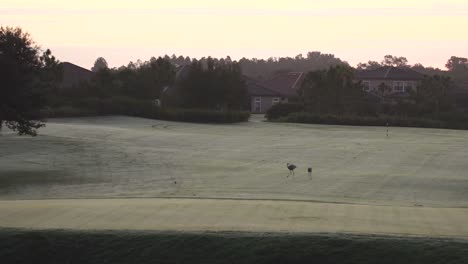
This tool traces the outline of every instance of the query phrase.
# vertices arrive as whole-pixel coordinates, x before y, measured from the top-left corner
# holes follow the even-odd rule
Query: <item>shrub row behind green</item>
[[[61,107],[57,107],[51,108],[49,107],[42,110],[41,111],[41,117],[48,118],[57,118],[76,117],[93,116],[98,115],[97,111],[88,109],[81,108],[77,108],[72,106],[59,106]]]
[[[59,106],[46,108],[42,112],[44,117],[52,118],[55,117],[74,117],[98,115],[125,115],[152,118],[158,118],[159,114],[159,109],[148,100],[140,100],[127,97],[116,97],[104,98],[102,99],[90,97],[91,98],[84,98],[68,100],[67,104]]]
[[[160,113],[160,118],[162,119],[174,121],[192,122],[203,123],[230,123],[243,122],[248,121],[250,116],[250,112],[246,111],[219,111],[200,109],[188,109],[178,108],[176,109],[166,109]]]
[[[277,119],[281,117],[286,116],[292,113],[299,112],[303,112],[304,108],[302,104],[294,103],[280,103],[273,106],[267,111],[265,116],[268,120],[272,120]]]
[[[104,99],[90,98],[86,98],[73,101],[70,105],[64,105],[51,108],[42,109],[42,116],[48,118],[71,117],[93,116],[100,115],[124,115],[148,118],[170,120],[175,121],[206,123],[231,123],[248,121],[251,112],[243,111],[221,111],[198,109],[183,109],[179,108],[169,109],[162,111],[157,107],[153,105],[151,101],[138,100],[125,97],[113,97]]]
[[[157,118],[159,114],[157,113],[159,112],[158,107],[153,105],[152,101],[148,100],[140,100],[127,97],[110,97],[112,98],[102,99],[98,107],[98,113],[102,115],[125,115],[141,117],[150,118]]]
[[[326,115],[313,114],[304,112],[299,112],[297,113],[292,113],[287,116],[278,118],[278,119],[272,121],[283,122],[318,124],[343,125],[366,126],[384,126],[388,123],[390,126],[409,127],[436,128],[461,129],[468,129],[468,123],[460,122],[438,120],[406,117],[390,116],[367,117],[363,116],[348,116]]]

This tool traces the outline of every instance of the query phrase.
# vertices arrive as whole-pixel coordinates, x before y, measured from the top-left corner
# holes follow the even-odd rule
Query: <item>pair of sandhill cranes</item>
[[[297,167],[297,166],[293,164],[287,163],[287,167],[289,171],[289,173],[287,177],[289,177],[291,174],[291,172],[294,176],[294,171]],[[308,175],[311,176],[312,174],[312,169],[310,166],[307,171],[308,171]]]

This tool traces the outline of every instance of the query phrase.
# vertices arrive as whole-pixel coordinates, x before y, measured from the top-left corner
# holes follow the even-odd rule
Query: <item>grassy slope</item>
[[[385,206],[303,202],[291,201],[196,199],[79,199],[75,200],[44,200],[0,201],[0,226],[12,228],[102,230],[142,230],[196,232],[203,231],[277,232],[320,233],[386,234],[399,235],[415,235],[433,237],[455,237],[468,239],[468,209],[460,208],[440,208]]]
[[[285,235],[245,233],[237,234],[202,233],[196,234],[170,233],[116,232],[27,231],[22,230],[0,229],[0,259],[2,263],[114,263],[234,263],[335,263],[339,264],[350,263],[410,263],[414,264],[421,263],[468,263],[468,241],[442,240],[415,238],[368,237],[360,236],[330,235]]]

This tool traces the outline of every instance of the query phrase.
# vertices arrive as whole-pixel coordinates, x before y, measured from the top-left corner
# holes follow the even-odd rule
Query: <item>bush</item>
[[[99,115],[125,115],[149,118],[159,118],[159,108],[153,105],[152,101],[146,100],[140,100],[128,97],[113,97],[102,99],[90,97],[88,98],[70,99],[70,105],[66,105],[62,106],[44,109],[42,112],[45,116],[50,118],[55,117],[73,117]]]
[[[432,119],[414,118],[394,116],[380,116],[376,117],[362,116],[347,116],[325,115],[321,115],[302,112],[292,113],[285,117],[281,117],[275,121],[282,122],[304,123],[313,124],[347,125],[362,126],[386,126],[387,122],[388,122],[390,126],[407,127],[439,128],[460,129],[468,129],[468,123],[465,123]]]
[[[177,109],[168,109],[161,112],[160,116],[162,119],[174,121],[194,122],[203,123],[230,123],[243,122],[248,121],[250,116],[250,112],[244,111],[219,111],[199,109],[185,109],[179,108]]]
[[[42,114],[45,118],[54,118],[71,117],[75,117],[92,116],[97,115],[97,112],[92,110],[88,109],[77,108],[72,106],[60,106],[62,107],[52,108],[48,108],[41,110]]]
[[[304,108],[302,104],[294,103],[280,103],[271,107],[267,112],[265,116],[266,116],[267,120],[272,120],[277,119],[281,117],[287,116],[292,113],[300,112],[304,111]]]
[[[101,99],[95,97],[79,98],[69,98],[68,105],[52,108],[47,108],[42,111],[45,117],[53,118],[54,117],[76,117],[102,115],[124,115],[155,119],[158,118],[167,120],[178,121],[206,123],[231,123],[248,121],[251,112],[235,111],[220,111],[196,109],[167,109],[163,112],[149,100],[141,100],[129,97],[120,96]]]
[[[93,97],[87,97],[83,98],[69,99],[71,100],[70,104],[74,107],[77,108],[88,109],[92,109],[97,112],[99,107],[100,102],[99,98]]]
[[[157,118],[159,115],[159,108],[153,105],[152,101],[148,100],[140,100],[128,97],[119,96],[121,97],[112,97],[103,99],[99,102],[98,109],[98,113],[101,115],[125,115],[141,117],[150,118]]]
[[[438,120],[440,120],[452,128],[457,129],[467,129],[468,127],[468,113],[458,110],[460,111],[444,112],[439,114],[438,116]]]

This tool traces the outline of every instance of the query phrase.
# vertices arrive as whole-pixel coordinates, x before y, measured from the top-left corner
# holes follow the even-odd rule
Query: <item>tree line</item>
[[[75,101],[80,100],[90,101],[126,98],[148,103],[158,100],[161,107],[173,108],[217,110],[229,111],[245,109],[248,95],[241,69],[237,62],[222,62],[209,57],[203,61],[193,60],[189,65],[179,66],[162,57],[156,58],[152,57],[149,61],[130,62],[127,66],[122,66],[118,68],[109,69],[104,58],[98,58],[92,69],[95,73],[91,80],[71,89],[62,91],[61,102],[66,97]],[[177,72],[182,70],[185,66],[183,77],[176,80]],[[118,104],[123,104],[121,99]],[[175,94],[172,90],[176,90]]]
[[[408,61],[406,57],[395,56],[391,55],[386,55],[380,62],[376,61],[361,62],[356,66],[357,70],[371,70],[376,69],[380,67],[387,66],[392,66],[394,67],[411,69],[423,74],[430,76],[437,75],[450,77],[455,83],[459,86],[465,85],[468,80],[468,58],[453,56],[447,60],[446,65],[445,63],[446,70],[441,69],[432,67],[427,67],[419,63],[412,65],[408,64]]]
[[[456,104],[453,91],[457,87],[450,77],[443,75],[426,75],[416,88],[410,92],[408,97],[396,99],[383,98],[364,92],[362,83],[354,80],[355,69],[348,66],[338,65],[325,70],[314,71],[307,73],[300,88],[298,100],[289,104],[281,104],[273,106],[267,113],[267,119],[274,121],[335,124],[362,125],[384,125],[391,119],[393,125],[468,129],[468,112]]]
[[[303,54],[299,54],[293,57],[271,57],[267,59],[247,58],[242,58],[236,62],[240,67],[243,74],[255,79],[262,80],[270,78],[277,73],[286,72],[303,72],[324,69],[337,65],[348,65],[347,62],[343,61],[332,54],[327,54],[316,51],[306,53],[305,57]],[[203,64],[206,64],[208,60],[212,60],[215,64],[231,64],[233,61],[229,55],[224,58],[203,57],[199,59],[193,59],[187,56],[175,55],[170,56],[165,54],[164,58],[174,64],[179,65],[189,65],[195,60]]]
[[[300,91],[300,97],[307,112],[320,113],[377,115],[381,113],[390,114],[397,112],[401,115],[426,115],[439,116],[455,110],[451,93],[456,85],[468,79],[468,59],[460,57],[451,57],[446,64],[448,71],[426,67],[419,64],[409,65],[407,58],[388,55],[381,62],[371,61],[359,64],[357,69],[371,69],[385,65],[414,69],[433,77],[428,77],[422,82],[421,87],[411,97],[411,102],[399,102],[399,107],[380,106],[373,103],[354,80],[353,74],[354,70],[345,62],[331,55],[318,52],[309,52],[306,56],[298,55],[293,58],[245,59],[234,61],[229,57],[219,59],[208,57],[199,60],[181,56],[166,56],[143,61],[131,62],[125,66],[110,69],[104,58],[98,58],[92,69],[95,73],[91,80],[79,84],[71,89],[64,89],[60,87],[62,71],[60,62],[47,50],[41,50],[28,33],[19,28],[0,27],[0,68],[1,72],[0,105],[0,129],[3,124],[21,134],[36,135],[37,129],[43,126],[42,116],[58,116],[61,110],[65,116],[82,115],[83,108],[90,114],[128,114],[151,117],[155,117],[154,100],[164,98],[164,91],[169,87],[178,86],[180,101],[175,107],[185,109],[203,109],[196,114],[208,111],[237,111],[248,109],[248,96],[243,74],[259,78],[266,78],[279,72],[299,71],[308,72]],[[190,68],[188,75],[181,82],[176,80],[178,67],[186,65]]]
[[[106,98],[116,96],[124,96],[141,100],[159,98],[163,88],[173,83],[175,78],[176,69],[174,65],[161,57],[157,58],[153,57],[149,60],[136,65],[132,64],[112,69],[108,68],[107,63],[103,57],[97,59],[92,69],[95,73],[89,82],[82,83],[77,87],[65,90],[64,93],[71,93],[70,95],[81,97],[87,97]]]
[[[185,108],[192,108],[218,110],[245,110],[248,99],[247,88],[242,74],[240,65],[235,62],[224,62],[216,61],[211,58],[207,58],[206,65],[201,61],[193,61],[189,66],[187,76],[180,81],[180,90],[181,103],[180,107]]]
[[[350,66],[347,62],[340,59],[331,54],[322,53],[317,51],[312,51],[305,55],[299,54],[293,57],[271,57],[267,59],[247,58],[242,58],[238,61],[233,61],[229,55],[224,58],[203,57],[200,59],[190,58],[189,56],[165,55],[163,58],[175,65],[190,65],[194,60],[206,66],[207,60],[212,60],[216,64],[228,64],[232,62],[237,62],[240,67],[243,74],[252,78],[259,80],[264,80],[269,78],[278,73],[287,72],[308,72],[328,69],[333,66]],[[409,64],[408,59],[402,56],[385,55],[383,59],[379,61],[371,60],[367,62],[359,62],[355,68],[358,70],[371,70],[386,66],[390,66],[411,69],[428,76],[436,75],[447,76],[453,79],[456,85],[461,86],[468,82],[468,58],[453,56],[446,61],[446,70],[422,65],[421,63]],[[140,60],[129,64],[138,65],[142,63]]]
[[[336,66],[325,70],[310,72],[307,74],[300,89],[300,99],[304,106],[306,111],[321,114],[332,114],[341,115],[345,114],[358,115],[367,115],[390,114],[412,116],[425,116],[429,118],[437,118],[441,112],[448,112],[457,110],[455,103],[453,94],[450,92],[455,88],[455,84],[449,77],[440,75],[426,76],[414,90],[409,91],[409,97],[383,102],[381,98],[376,98],[374,95],[364,92],[362,83],[354,81],[354,69],[347,66]]]

